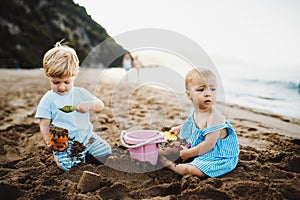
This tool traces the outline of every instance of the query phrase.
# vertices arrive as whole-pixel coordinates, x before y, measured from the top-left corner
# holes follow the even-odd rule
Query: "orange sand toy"
[[[60,127],[58,127],[54,126],[50,128],[50,145],[51,145],[53,150],[58,151],[64,151],[68,146],[68,130]]]

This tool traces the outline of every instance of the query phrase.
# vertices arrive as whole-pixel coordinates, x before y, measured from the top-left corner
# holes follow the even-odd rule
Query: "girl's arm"
[[[227,133],[226,129],[222,129],[217,131],[209,133],[205,136],[205,140],[196,146],[192,148],[188,149],[183,148],[183,150],[180,154],[181,158],[184,160],[197,156],[202,155],[212,150],[216,143],[219,138],[223,138],[227,136]],[[212,126],[225,123],[225,118],[221,113],[221,112],[214,108],[212,113],[207,122],[208,126]]]
[[[212,150],[216,143],[220,135],[220,130],[217,131],[209,133],[205,136],[205,140],[196,146],[192,148],[189,149],[185,148],[180,152],[180,156],[182,159],[184,161],[190,158],[197,156],[202,155]]]
[[[81,102],[76,106],[76,110],[79,112],[84,113],[91,111],[97,112],[101,112],[104,108],[105,107],[103,101],[99,99],[98,99],[94,101],[85,101]]]
[[[172,133],[172,132],[176,134],[177,135],[178,135],[182,127],[182,125],[177,125],[179,126],[172,127],[172,128],[168,131]]]
[[[44,140],[44,141],[49,148],[51,147],[50,142],[50,138],[49,133],[51,120],[50,119],[42,118],[41,117],[39,125],[40,127],[40,131]]]

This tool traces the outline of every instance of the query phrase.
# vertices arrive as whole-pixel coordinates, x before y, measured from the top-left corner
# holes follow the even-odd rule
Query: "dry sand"
[[[83,164],[76,167],[67,172],[58,169],[51,159],[51,152],[46,150],[40,134],[38,124],[34,117],[37,105],[41,97],[49,88],[48,82],[41,70],[0,70],[1,85],[0,134],[0,196],[9,199],[148,199],[291,199],[300,199],[300,120],[266,113],[229,104],[226,109],[228,118],[237,131],[241,151],[237,168],[232,172],[217,178],[208,178],[202,179],[192,176],[179,176],[164,168],[152,171],[153,167],[149,164],[130,160],[128,152],[124,149],[118,148],[120,131],[124,129],[130,129],[134,126],[146,129],[161,130],[181,123],[187,116],[190,110],[190,104],[186,101],[182,105],[182,111],[178,106],[179,99],[173,94],[166,92],[144,87],[131,91],[132,86],[121,84],[115,85],[110,78],[102,78],[98,82],[99,74],[94,70],[82,70],[76,81],[76,85],[84,87],[93,92],[105,102],[106,108],[102,113],[92,114],[91,118],[96,132],[110,143],[113,148],[113,153],[105,165]],[[81,175],[86,170],[97,173],[99,180],[99,188],[91,192],[81,193],[77,188]],[[127,166],[133,171],[149,171],[144,173],[136,173],[124,172]],[[117,170],[118,165],[122,171]],[[126,92],[131,92],[129,97]],[[98,88],[94,86],[98,83]]]

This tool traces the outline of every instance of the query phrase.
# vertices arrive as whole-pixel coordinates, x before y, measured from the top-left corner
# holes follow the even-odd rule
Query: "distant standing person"
[[[137,55],[134,57],[133,65],[134,69],[135,67],[137,71],[137,81],[139,84],[140,81],[140,77],[139,79],[140,73],[140,69],[143,65],[141,61],[139,59]]]
[[[123,69],[125,69],[126,73],[126,82],[128,79],[128,72],[132,67],[132,59],[129,53],[125,53],[123,58],[122,65]]]

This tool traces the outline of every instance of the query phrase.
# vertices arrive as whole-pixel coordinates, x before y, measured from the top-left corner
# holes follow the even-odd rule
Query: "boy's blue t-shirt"
[[[84,88],[74,87],[67,94],[63,95],[58,94],[52,91],[48,91],[41,99],[39,103],[35,117],[39,119],[42,118],[46,118],[51,120],[51,124],[55,126],[61,127],[69,130],[69,134],[71,137],[75,137],[80,140],[82,140],[85,134],[83,135],[78,133],[87,133],[92,132],[93,128],[89,117],[89,113],[81,113],[76,111],[68,113],[66,113],[58,109],[64,106],[69,105],[76,106],[79,102],[86,101],[94,101],[98,99]]]

